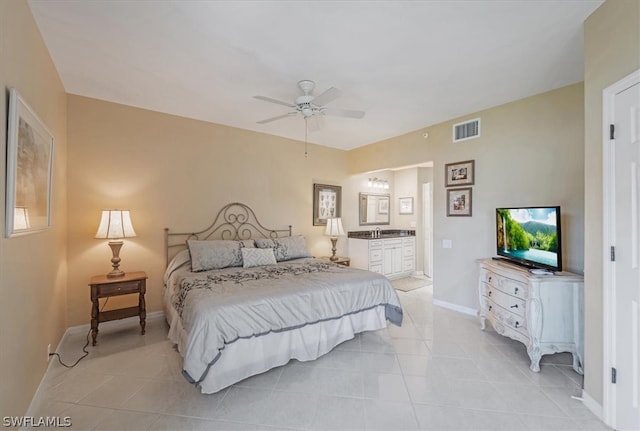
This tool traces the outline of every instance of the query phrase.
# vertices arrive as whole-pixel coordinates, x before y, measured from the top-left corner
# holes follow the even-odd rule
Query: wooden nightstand
[[[326,256],[324,256],[319,259],[330,261],[337,264],[345,266],[350,266],[350,258],[346,257],[338,257],[338,259],[333,261],[330,260],[330,257]]]
[[[145,335],[145,326],[146,312],[144,296],[146,289],[146,282],[147,276],[145,272],[141,271],[129,272],[121,277],[110,278],[105,275],[99,275],[91,277],[89,285],[91,290],[92,311],[91,312],[91,327],[93,346],[95,346],[98,332],[98,323],[136,316],[140,317],[141,334]],[[104,298],[128,294],[136,294],[136,292],[139,296],[138,306],[104,311],[100,311],[99,306],[99,298]]]

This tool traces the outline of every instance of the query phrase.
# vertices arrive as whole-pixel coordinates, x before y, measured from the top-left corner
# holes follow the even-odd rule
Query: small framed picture
[[[447,216],[472,216],[472,187],[465,188],[451,189],[447,190]]]
[[[475,162],[476,161],[472,160],[467,161],[445,164],[445,187],[468,185],[474,185],[475,166],[474,168]]]
[[[399,214],[413,214],[413,197],[402,197],[404,198],[399,198]]]
[[[320,184],[314,184],[313,201],[313,226],[326,226],[328,217],[329,218],[341,217],[341,187],[337,186]]]

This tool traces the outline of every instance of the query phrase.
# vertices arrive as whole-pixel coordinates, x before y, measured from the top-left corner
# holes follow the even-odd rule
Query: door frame
[[[616,428],[616,388],[611,382],[611,366],[616,363],[616,356],[617,338],[615,320],[616,293],[614,289],[616,285],[615,274],[615,262],[610,261],[610,247],[614,245],[616,228],[612,208],[613,195],[615,183],[614,178],[615,161],[614,148],[611,144],[609,125],[615,123],[615,98],[617,94],[640,82],[640,68],[603,90],[603,122],[602,126],[603,164],[603,245],[602,253],[603,271],[603,419],[606,424],[614,429]]]
[[[433,279],[433,182],[422,182],[422,213],[423,235],[422,239],[423,253],[423,274]],[[425,236],[428,231],[430,238],[429,243],[430,245],[428,251],[425,246],[426,245]],[[427,275],[425,270],[428,265],[429,271]]]

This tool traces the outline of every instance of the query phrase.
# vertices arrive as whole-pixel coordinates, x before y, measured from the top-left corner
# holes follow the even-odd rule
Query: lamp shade
[[[335,218],[328,218],[325,233],[325,235],[334,237],[339,236],[345,235],[341,221],[340,217]]]
[[[130,213],[128,210],[103,210],[102,213],[101,219],[95,238],[104,239],[114,239],[131,237],[135,237],[136,235],[131,222]]]

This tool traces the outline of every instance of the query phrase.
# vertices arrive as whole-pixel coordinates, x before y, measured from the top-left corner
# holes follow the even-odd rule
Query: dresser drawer
[[[489,298],[495,303],[505,309],[513,313],[524,317],[525,315],[526,301],[519,298],[507,294],[492,286],[488,286],[486,296]]]
[[[382,247],[383,243],[383,241],[381,240],[370,240],[369,243],[369,247],[370,249],[378,247]]]
[[[374,262],[381,262],[383,258],[383,250],[381,249],[373,249],[369,251],[369,261],[373,263]]]
[[[378,263],[380,264],[370,264],[369,267],[369,271],[381,274],[383,274],[383,267],[382,263]]]
[[[517,331],[526,336],[528,335],[526,319],[522,316],[511,312],[498,305],[489,298],[483,298],[483,302],[482,306],[486,315]]]
[[[505,277],[483,268],[480,274],[480,280],[510,295],[512,295],[522,299],[526,299],[528,293],[527,284]]]
[[[113,283],[105,285],[97,285],[97,297],[110,296],[121,295],[140,292],[141,286],[141,281],[136,281],[132,282]]]
[[[403,271],[410,271],[414,270],[414,260],[412,259],[405,259],[403,262]]]

